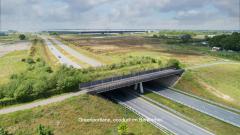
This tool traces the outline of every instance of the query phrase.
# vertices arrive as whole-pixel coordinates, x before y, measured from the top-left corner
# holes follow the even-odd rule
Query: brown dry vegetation
[[[107,59],[118,62],[118,61],[126,56],[132,55],[147,56],[158,58],[163,60],[171,58],[176,58],[180,60],[184,64],[187,66],[197,65],[198,64],[210,62],[219,60],[219,58],[208,56],[204,54],[202,50],[205,50],[205,48],[181,45],[181,46],[167,44],[166,41],[159,39],[153,39],[153,38],[137,36],[119,37],[110,38],[110,37],[101,38],[97,38],[74,36],[75,37],[69,36],[60,36],[61,40],[65,41],[74,45],[77,47],[96,55],[103,56]]]

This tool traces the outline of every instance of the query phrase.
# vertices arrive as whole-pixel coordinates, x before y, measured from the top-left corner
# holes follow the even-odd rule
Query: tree
[[[40,124],[37,128],[37,134],[40,135],[54,135],[52,130],[48,127],[44,127],[46,126]]]
[[[28,99],[30,96],[31,93],[32,95],[32,88],[33,90],[32,86],[32,82],[29,80],[25,80],[27,81],[22,82],[17,88],[14,93],[14,97],[18,100],[20,101],[24,101]]]
[[[154,34],[153,37],[154,38],[158,38],[158,35]]]
[[[26,38],[27,37],[23,34],[20,34],[19,37],[20,40],[25,40]]]
[[[190,34],[184,34],[186,35],[181,35],[180,38],[184,44],[185,43],[187,42],[192,38]]]
[[[121,123],[120,123],[118,127],[118,134],[121,135],[127,135],[128,133],[128,128],[127,123],[123,123],[125,122]]]
[[[51,32],[50,35],[58,35],[58,33],[56,32]]]

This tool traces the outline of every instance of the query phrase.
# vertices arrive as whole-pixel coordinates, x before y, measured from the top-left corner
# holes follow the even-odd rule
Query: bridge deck
[[[137,83],[144,82],[152,81],[153,80],[170,76],[175,75],[180,75],[185,71],[182,69],[177,69],[171,68],[173,69],[168,69],[162,70],[162,69],[148,73],[147,71],[145,74],[141,73],[132,75],[121,76],[123,77],[112,78],[112,80],[108,79],[107,80],[109,81],[103,80],[96,81],[94,82],[90,82],[86,84],[80,84],[80,89],[82,90],[86,90],[90,93],[100,93],[116,89],[133,85]]]

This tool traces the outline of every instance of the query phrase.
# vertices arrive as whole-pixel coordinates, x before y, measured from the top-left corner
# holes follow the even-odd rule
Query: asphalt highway
[[[165,110],[157,106],[152,104],[145,100],[132,94],[132,93],[125,91],[127,92],[121,93],[107,93],[109,97],[117,101],[118,103],[123,105],[135,112],[136,112],[143,117],[150,120],[154,120],[152,122],[155,126],[160,127],[162,127],[175,134],[180,135],[208,135],[213,134],[208,131],[189,122]]]
[[[206,114],[223,121],[227,123],[231,124],[235,126],[240,127],[240,115],[238,114],[225,109],[217,106],[195,98],[178,92],[172,90],[168,88],[158,88],[154,87],[156,88],[144,88],[148,90],[152,90],[153,92],[158,94],[169,99],[182,104],[199,111]]]
[[[81,54],[68,46],[59,41],[53,37],[52,38],[53,42],[54,42],[58,45],[68,53],[75,57],[81,61],[86,63],[93,67],[98,67],[103,65],[99,62],[95,60],[85,56],[86,55]]]
[[[60,63],[68,66],[71,67],[71,66],[75,68],[79,68],[78,69],[82,67],[76,63],[72,61],[60,52],[47,38],[48,37],[42,37],[45,41],[47,45],[47,46],[52,53],[60,62]]]

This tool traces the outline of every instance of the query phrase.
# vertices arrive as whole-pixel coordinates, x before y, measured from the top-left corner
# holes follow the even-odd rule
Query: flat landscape
[[[121,118],[140,118],[134,110],[142,109],[132,105],[137,108],[131,108],[131,103],[135,103],[135,100],[129,101],[129,106],[125,106],[114,101],[111,96],[109,99],[101,95],[77,94],[79,83],[111,77],[118,75],[124,75],[138,71],[142,71],[170,66],[175,62],[186,71],[172,87],[184,92],[236,109],[240,109],[239,92],[239,76],[240,62],[234,59],[221,56],[211,52],[211,48],[203,45],[193,45],[189,43],[171,43],[177,39],[171,39],[153,38],[154,33],[145,34],[101,35],[103,36],[90,35],[86,36],[82,35],[64,34],[60,35],[42,35],[18,44],[18,41],[9,45],[5,45],[3,49],[5,52],[0,59],[0,67],[2,72],[0,85],[2,85],[0,90],[2,114],[0,117],[0,127],[9,132],[15,134],[36,134],[38,130],[39,125],[42,125],[55,134],[115,134],[119,133],[119,127],[123,122],[116,122],[112,123],[104,122],[78,122],[79,118],[108,118],[112,119]],[[240,131],[238,127],[219,119],[175,101],[147,91],[144,95],[149,100],[143,100],[144,105],[151,103],[155,104],[160,114],[163,108],[174,117],[178,117],[184,119],[196,128],[195,134],[204,131],[203,134],[217,134],[221,135],[230,134],[236,134]],[[175,131],[180,134],[184,132],[168,123],[169,119],[161,123],[169,128],[155,126],[147,122],[127,122],[128,134],[151,134],[153,135],[171,133]],[[45,102],[50,97],[52,98],[42,106],[37,107],[33,104],[40,104]],[[13,113],[5,114],[3,109],[7,109]],[[81,68],[75,69],[73,65],[78,65]],[[16,50],[10,48],[14,45],[16,46]],[[29,106],[27,110],[25,109],[29,102]],[[56,54],[52,47],[58,52]],[[141,117],[146,118],[146,116],[140,115]],[[238,115],[240,113],[233,111]],[[17,86],[21,83],[21,87]]]

